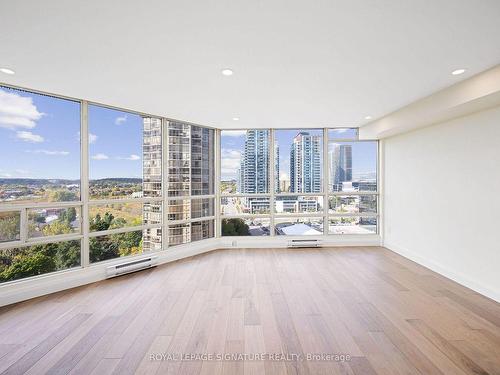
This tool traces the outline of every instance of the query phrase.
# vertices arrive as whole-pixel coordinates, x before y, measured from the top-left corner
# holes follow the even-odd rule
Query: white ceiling
[[[54,1],[25,0],[0,2],[0,65],[14,69],[17,75],[11,76],[0,73],[0,82],[8,83],[221,128],[264,127],[356,126],[368,122],[363,118],[369,114],[375,119],[418,99],[500,63],[500,1],[496,0],[346,0],[306,1],[302,0],[264,1],[239,0],[215,1],[116,0]],[[236,73],[231,77],[223,77],[219,71],[228,66]],[[460,76],[451,76],[451,70],[464,67],[468,71]]]

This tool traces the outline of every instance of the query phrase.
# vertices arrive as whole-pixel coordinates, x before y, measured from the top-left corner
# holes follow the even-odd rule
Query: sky
[[[0,86],[0,178],[80,179],[80,103],[46,96]],[[90,180],[108,177],[142,177],[142,121],[140,116],[128,113],[95,106],[89,106],[89,151],[90,157],[89,166]]]
[[[79,179],[80,171],[80,106],[78,102],[55,98],[0,86],[0,178]],[[89,169],[90,179],[97,179],[113,177],[129,177],[142,178],[142,118],[136,114],[90,105],[89,110]],[[246,130],[239,131],[223,131],[221,140],[222,180],[236,179],[236,173],[244,146]],[[376,168],[376,143],[353,143],[353,176],[374,172]],[[276,141],[280,149],[280,179],[289,179],[289,160],[290,146],[294,137],[300,130],[276,130]],[[321,134],[322,130],[308,130],[312,134]]]
[[[236,180],[236,172],[240,165],[240,159],[244,149],[245,137],[246,131],[221,131],[221,180]],[[376,172],[376,157],[377,147],[376,142],[349,142],[352,146],[353,166],[353,177],[358,177],[362,175],[373,174]],[[301,129],[293,130],[275,130],[275,143],[279,146],[280,160],[280,180],[289,179],[290,163],[290,148],[294,138]],[[349,130],[342,129],[335,132],[338,137],[346,137],[342,134],[350,135]],[[322,135],[322,130],[316,129],[309,129],[306,131],[313,135]],[[333,137],[334,132],[330,132],[330,137]],[[339,141],[340,144],[344,143]]]

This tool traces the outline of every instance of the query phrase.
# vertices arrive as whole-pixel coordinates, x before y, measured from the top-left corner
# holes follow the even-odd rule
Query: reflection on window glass
[[[277,196],[275,199],[275,213],[302,213],[321,212],[323,209],[323,196]]]
[[[352,213],[377,213],[377,195],[347,195],[345,196],[333,196],[329,198],[329,212],[337,214]]]
[[[142,253],[142,230],[129,232],[95,237],[90,238],[90,262],[92,263],[117,258],[130,255],[137,255]]]
[[[80,104],[77,102],[0,86],[0,205],[4,202],[55,202],[80,200],[80,145],[79,139],[80,123]]]
[[[28,234],[30,238],[34,238],[67,234],[76,233],[80,233],[81,220],[80,207],[70,207],[68,208],[55,208],[33,209],[28,210]]]
[[[270,179],[269,173],[270,167],[270,131],[263,129],[252,129],[254,130],[231,131],[221,131],[221,193],[240,193],[244,194],[265,193],[269,193]]]
[[[143,196],[143,172],[142,165],[143,136],[145,128],[150,129],[151,123],[144,124],[141,116],[134,114],[89,104],[88,110],[89,144],[89,152],[90,156],[89,169],[90,178],[89,189],[91,199],[137,198]],[[155,137],[147,137],[149,143]]]
[[[143,117],[143,152],[143,197],[160,197],[162,194],[162,123],[161,119],[148,117]]]
[[[168,220],[186,220],[190,219],[190,215],[191,201],[190,199],[175,199],[168,201]]]
[[[328,131],[328,135],[329,139],[348,139],[357,140],[358,138],[358,129],[356,128],[340,128],[336,129],[329,129]]]
[[[0,212],[0,242],[6,242],[18,240],[20,239],[20,211],[12,211],[10,212]]]
[[[214,220],[205,220],[203,221],[193,222],[191,225],[191,242],[197,241],[214,237]]]
[[[329,223],[329,234],[377,234],[377,217],[336,217],[334,218],[330,218]]]
[[[201,199],[191,199],[191,214],[192,218],[196,218],[214,216],[214,205],[215,201],[214,198],[205,198]]]
[[[5,282],[48,273],[71,268],[76,267],[80,265],[80,240],[60,242],[5,249],[0,249],[0,282]]]
[[[157,251],[162,249],[162,228],[149,228],[144,230],[143,231],[143,252],[153,251]]]
[[[229,218],[227,219],[223,219],[222,222],[221,232],[222,236],[270,236],[270,218]]]
[[[276,235],[293,235],[297,236],[308,235],[315,236],[323,234],[323,218],[275,218],[275,229]]]
[[[322,179],[323,131],[316,129],[310,129],[306,130],[275,130],[275,182],[276,192],[281,193],[320,193],[322,190]]]
[[[117,203],[101,205],[89,205],[89,228],[91,232],[108,230],[126,227],[140,226],[143,222],[143,207],[142,203],[132,203]]]
[[[365,142],[330,142],[328,149],[328,157],[330,177],[329,186],[329,191],[334,192],[347,192],[351,193],[359,191],[377,191],[377,142],[373,141],[367,141]]]
[[[177,122],[169,122],[168,127],[169,136],[168,155],[168,196],[174,197],[179,196],[190,196],[190,171],[191,163],[190,140],[190,125],[188,124]]]
[[[173,246],[181,244],[189,243],[191,240],[191,225],[192,224],[188,223],[172,225],[168,226],[168,232],[169,246]]]
[[[191,195],[207,195],[214,194],[214,178],[215,174],[214,167],[215,154],[214,149],[214,141],[215,133],[213,129],[195,126],[191,126],[191,178],[192,182]]]
[[[270,198],[266,197],[233,197],[225,196],[221,198],[221,215],[230,215],[253,214],[253,215],[260,214],[270,214]]]

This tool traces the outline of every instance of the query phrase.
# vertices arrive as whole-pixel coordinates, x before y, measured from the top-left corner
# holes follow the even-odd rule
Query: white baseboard
[[[500,291],[472,280],[467,276],[462,273],[457,272],[439,263],[421,256],[414,252],[400,246],[384,241],[383,246],[388,249],[411,260],[460,284],[499,303],[500,301]]]
[[[225,249],[240,248],[260,248],[264,249],[271,248],[287,248],[289,240],[297,238],[298,239],[304,239],[304,236],[300,237],[290,236],[277,236],[264,238],[260,237],[255,238],[242,236],[236,236],[232,237],[224,237],[220,239],[220,246]],[[348,235],[340,236],[331,235],[327,236],[321,236],[315,237],[311,236],[311,239],[318,239],[322,240],[323,246],[329,247],[348,246],[380,246],[381,242],[381,237],[378,235]]]

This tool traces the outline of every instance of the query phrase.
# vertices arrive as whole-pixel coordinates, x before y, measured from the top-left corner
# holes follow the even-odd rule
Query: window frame
[[[221,193],[221,140],[223,131],[239,131],[248,129],[221,129],[117,107],[91,101],[73,98],[2,83],[0,86],[4,87],[76,102],[80,104],[80,197],[79,201],[57,202],[9,202],[0,204],[0,212],[19,212],[20,222],[19,240],[0,243],[0,250],[19,247],[76,240],[80,241],[80,264],[77,268],[88,268],[138,257],[145,254],[131,255],[90,264],[89,257],[89,246],[90,238],[149,229],[162,229],[162,248],[149,251],[146,254],[163,252],[176,245],[169,245],[169,228],[177,225],[214,220],[214,238],[221,238],[221,221],[226,218],[259,219],[269,219],[269,237],[275,236],[275,219],[306,218],[304,217],[323,218],[323,237],[330,236],[340,237],[329,231],[330,219],[336,217],[377,217],[376,235],[380,235],[382,223],[381,218],[382,203],[380,194],[382,181],[380,161],[381,146],[379,140],[359,140],[359,129],[354,127],[311,127],[311,130],[322,130],[322,179],[321,192],[307,193],[276,192],[275,181],[275,132],[283,130],[304,130],[296,128],[258,128],[254,130],[267,130],[269,138],[269,168],[268,173],[270,177],[268,193],[239,193],[235,194]],[[114,199],[89,199],[89,171],[90,157],[88,140],[89,136],[88,109],[92,105],[160,120],[161,124],[162,158],[161,197],[122,198]],[[173,122],[203,128],[211,129],[214,133],[213,140],[209,145],[214,148],[213,164],[209,167],[214,170],[213,194],[192,195],[192,165],[190,156],[190,170],[189,195],[179,196],[168,196],[168,185],[169,169],[168,165],[169,149],[169,125]],[[376,175],[377,191],[329,192],[329,174],[328,147],[331,142],[376,142]],[[145,224],[94,232],[89,231],[89,208],[95,205],[127,203],[154,203],[162,202],[162,224]],[[43,208],[67,208],[76,206],[81,211],[80,232],[68,234],[29,238],[28,233],[28,210]],[[168,220],[169,201],[179,199],[203,199],[209,198],[214,200],[214,215],[180,220]],[[375,195],[377,199],[377,213],[329,213],[329,198],[337,195]],[[221,215],[221,201],[222,197],[257,197],[268,198],[270,203],[268,214],[255,214]],[[314,212],[282,213],[275,213],[276,196],[323,196],[323,211]],[[355,138],[328,138],[329,130],[340,128],[357,129]],[[46,276],[45,274],[6,282],[1,285]],[[67,272],[69,270],[60,270],[53,273]],[[191,131],[189,141],[191,154]],[[343,234],[340,236],[349,236],[352,234]]]

